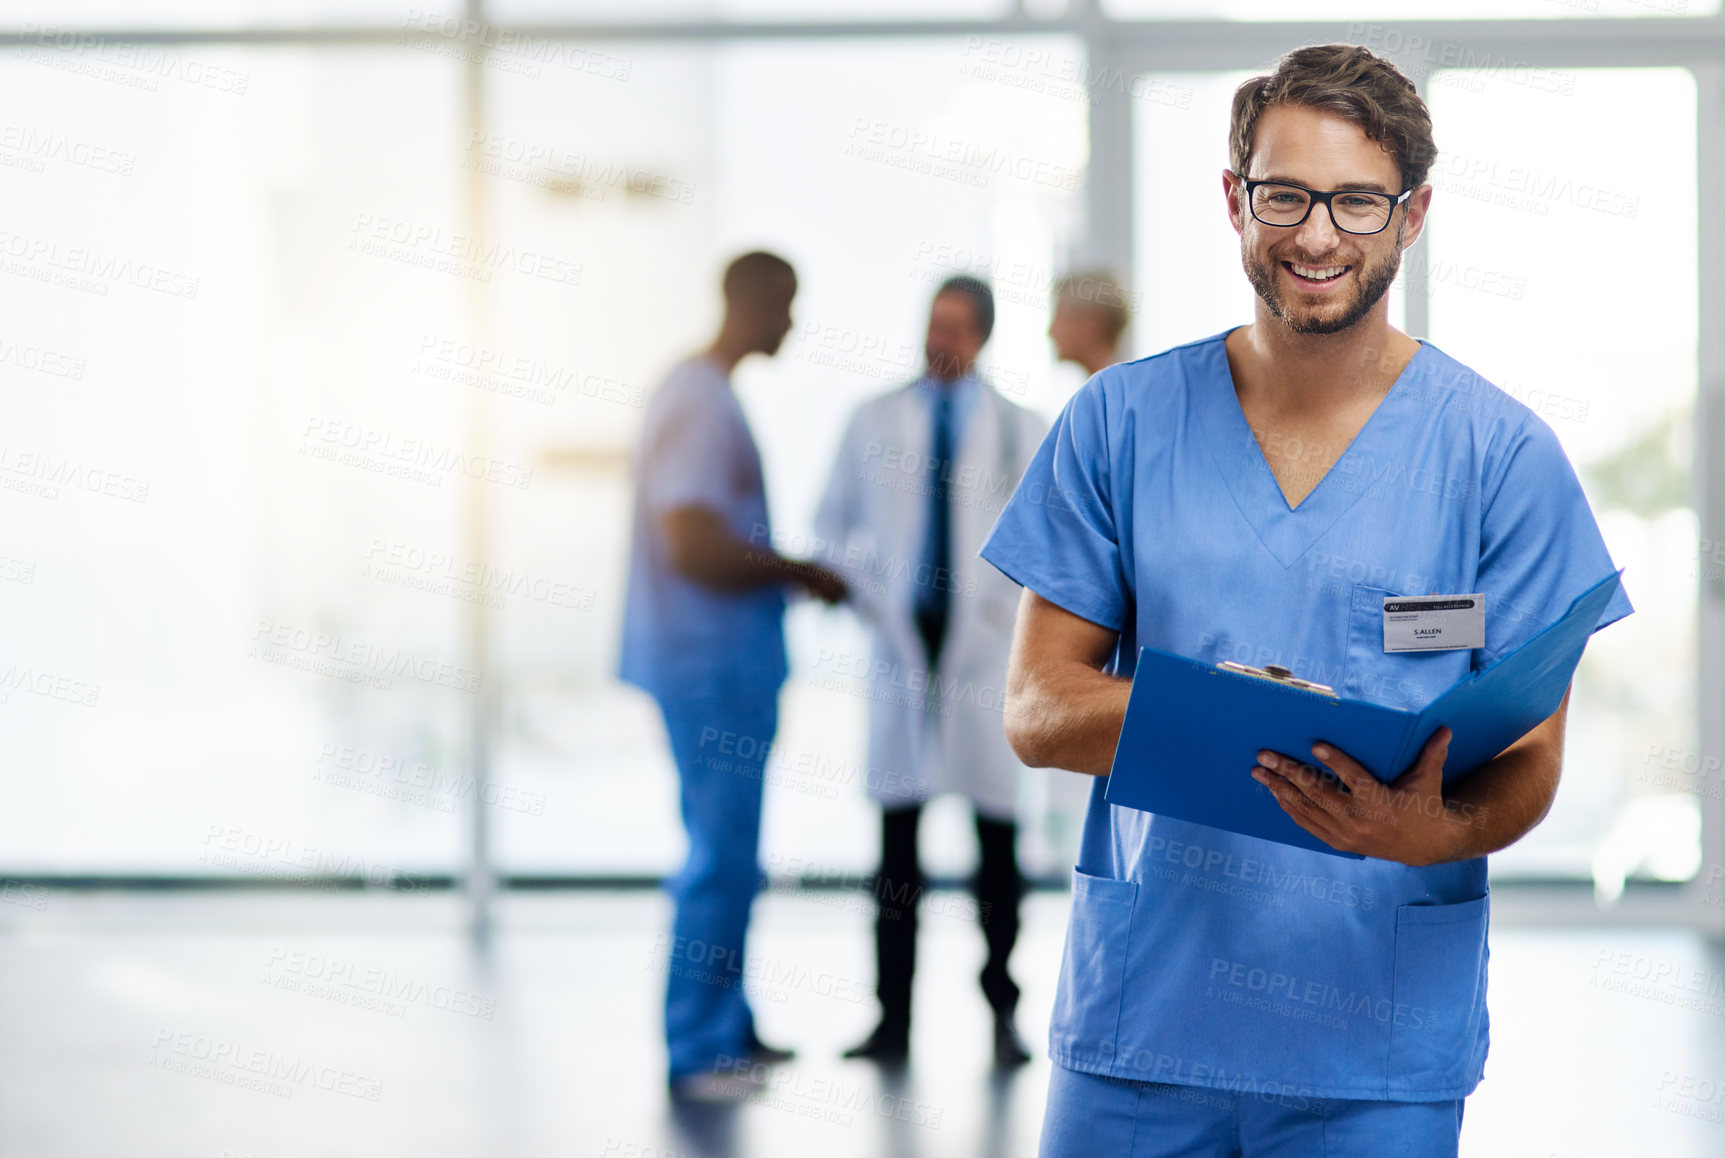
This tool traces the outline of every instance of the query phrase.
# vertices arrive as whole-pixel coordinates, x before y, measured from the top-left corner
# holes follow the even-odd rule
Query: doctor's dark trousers
[[[917,832],[922,806],[912,805],[882,811],[882,857],[876,883],[876,965],[883,1024],[895,1031],[908,1031],[917,937],[917,903],[925,884],[919,865]],[[1020,990],[1007,971],[1007,963],[1019,930],[1019,902],[1024,888],[1015,855],[1016,824],[976,814],[975,823],[980,849],[979,869],[972,883],[988,952],[980,980],[988,1002],[995,1011],[1010,1014],[1016,1007]]]
[[[882,1008],[882,1027],[893,1037],[908,1036],[917,936],[917,907],[925,882],[919,867],[918,832],[922,806],[912,805],[882,809],[881,863],[874,890],[877,903],[875,937],[878,997]],[[979,847],[979,867],[972,884],[987,947],[987,958],[980,980],[986,998],[996,1014],[1011,1015],[1021,992],[1008,973],[1007,963],[1017,938],[1023,882],[1016,859],[1016,823],[975,813],[975,825]],[[930,671],[937,670],[948,626],[948,596],[918,606],[914,623],[923,641]],[[945,566],[948,555],[945,494],[930,490],[939,541],[933,557],[936,566]],[[938,709],[940,702],[930,699],[928,709]]]
[[[704,696],[659,700],[680,782],[680,805],[689,845],[686,864],[667,884],[675,908],[667,964],[665,1027],[671,1080],[712,1069],[721,1057],[745,1057],[755,1040],[752,1014],[744,995],[746,932],[753,898],[762,881],[757,857],[766,759],[777,724],[777,688],[765,692],[744,686],[725,689]]]

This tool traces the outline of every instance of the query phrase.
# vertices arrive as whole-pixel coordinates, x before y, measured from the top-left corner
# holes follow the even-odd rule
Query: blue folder
[[[1618,571],[1576,598],[1564,616],[1488,667],[1468,675],[1417,712],[1325,695],[1146,647],[1140,650],[1128,707],[1105,795],[1109,802],[1324,853],[1362,860],[1359,854],[1338,851],[1299,826],[1249,773],[1264,749],[1310,761],[1311,745],[1321,740],[1338,747],[1386,783],[1406,769],[1440,725],[1453,729],[1443,774],[1446,782],[1498,755],[1558,709],[1587,642],[1621,580]]]

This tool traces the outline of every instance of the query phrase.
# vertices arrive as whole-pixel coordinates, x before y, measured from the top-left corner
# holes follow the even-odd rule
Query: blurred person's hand
[[[820,599],[829,605],[835,605],[846,600],[850,594],[847,585],[837,573],[825,567],[811,563],[800,564],[798,577],[809,594]]]

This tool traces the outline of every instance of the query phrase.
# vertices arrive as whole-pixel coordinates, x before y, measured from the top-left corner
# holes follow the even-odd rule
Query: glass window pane
[[[1380,35],[1389,30],[1381,22],[1391,20],[1459,20],[1672,17],[1713,15],[1720,11],[1720,0],[1386,0],[1366,5],[1357,0],[1102,0],[1102,11],[1116,18],[1138,20],[1204,18],[1252,21],[1325,20],[1358,22],[1363,36],[1370,30]]]
[[[1439,149],[1427,252],[1432,336],[1445,350],[1527,404],[1558,434],[1578,470],[1637,612],[1594,638],[1578,674],[1569,713],[1565,776],[1552,813],[1529,838],[1492,859],[1500,872],[1595,876],[1610,894],[1627,874],[1682,880],[1698,864],[1696,778],[1682,773],[1695,751],[1697,524],[1690,497],[1691,441],[1697,372],[1696,87],[1685,69],[1576,71],[1570,93],[1541,92],[1466,72],[1438,73],[1430,93]]]
[[[421,591],[395,549],[433,551],[454,540],[461,482],[435,458],[463,446],[457,396],[397,358],[424,334],[460,333],[469,280],[425,268],[462,233],[456,181],[458,71],[446,61],[403,52],[199,49],[201,61],[251,78],[245,94],[166,82],[154,90],[5,57],[0,86],[8,113],[0,133],[0,193],[7,205],[0,301],[7,322],[0,343],[0,552],[30,567],[30,583],[5,583],[5,668],[15,673],[0,714],[9,802],[0,837],[11,869],[278,874],[450,870],[459,862],[462,796],[440,780],[461,773],[466,694],[457,602]]]
[[[492,0],[489,6],[491,18],[498,21],[638,22],[645,20],[751,20],[818,21],[983,19],[1007,15],[1012,0],[585,0],[573,5],[564,0]]]
[[[521,283],[495,287],[492,330],[497,348],[580,373],[583,385],[548,404],[496,395],[500,437],[513,452],[558,462],[502,531],[500,566],[563,578],[593,593],[593,614],[528,604],[505,615],[503,651],[511,683],[500,778],[547,797],[546,819],[505,813],[496,847],[509,871],[659,872],[674,868],[682,848],[673,772],[656,711],[645,697],[614,682],[618,620],[624,592],[630,494],[625,465],[640,419],[640,399],[674,363],[710,339],[718,318],[718,274],[730,256],[760,246],[785,254],[800,275],[793,330],[777,358],[745,360],[735,380],[763,455],[774,527],[792,552],[806,545],[843,424],[856,404],[918,376],[929,301],[939,280],[958,271],[989,277],[998,296],[995,335],[983,354],[988,374],[1010,397],[1049,410],[1073,385],[1048,364],[1048,290],[1078,223],[1088,108],[1078,85],[1034,93],[1023,86],[1023,59],[1083,62],[1071,39],[1017,40],[985,54],[963,39],[875,43],[773,43],[683,49],[618,45],[637,64],[625,89],[604,91],[573,78],[497,76],[490,131],[467,154],[485,172],[492,219],[502,243],[580,255],[580,287]],[[876,858],[877,823],[866,799],[866,682],[834,676],[838,656],[867,657],[868,642],[849,614],[803,606],[789,622],[792,664],[768,786],[762,856],[779,871],[796,862],[821,871],[867,872]],[[974,839],[961,830],[950,840],[929,839],[931,871],[951,870],[942,848],[967,856]],[[587,390],[587,376],[622,387]]]
[[[59,48],[89,59],[105,51],[110,57],[135,50],[120,44],[99,45],[63,43],[54,33],[66,29],[124,29],[245,28],[261,26],[368,25],[394,26],[403,24],[408,12],[460,14],[463,0],[409,7],[393,0],[153,0],[146,6],[127,0],[8,0],[1,29],[43,36],[46,47]]]

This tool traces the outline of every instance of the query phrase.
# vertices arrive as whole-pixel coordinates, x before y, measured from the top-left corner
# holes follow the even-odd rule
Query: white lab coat
[[[869,782],[870,796],[885,806],[908,804],[949,790],[970,798],[979,813],[994,819],[1013,819],[1023,768],[1005,740],[1003,710],[1006,666],[1020,588],[977,555],[1047,431],[1045,421],[984,383],[960,432],[950,476],[950,610],[937,676],[931,678],[912,614],[928,520],[926,457],[931,444],[930,407],[914,383],[870,400],[853,413],[815,521],[828,560],[851,584],[853,608],[872,630],[873,654],[864,692],[870,697]]]

